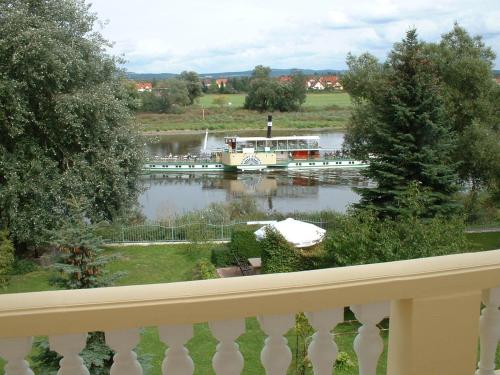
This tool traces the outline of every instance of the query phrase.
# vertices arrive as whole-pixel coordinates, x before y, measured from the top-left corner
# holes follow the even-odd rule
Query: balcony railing
[[[185,345],[193,337],[193,323],[209,322],[210,329],[219,343],[212,361],[216,375],[241,374],[244,360],[235,341],[244,333],[244,318],[256,316],[266,336],[261,355],[261,361],[267,375],[285,375],[293,357],[284,335],[294,324],[295,313],[304,311],[315,331],[308,351],[315,375],[330,375],[338,352],[332,329],[344,319],[344,307],[348,305],[362,325],[354,343],[361,375],[374,375],[383,347],[377,324],[390,315],[387,374],[394,375],[472,375],[476,371],[478,339],[480,335],[480,363],[476,375],[495,375],[495,353],[500,334],[500,250],[491,251],[396,262],[302,272],[200,281],[79,290],[0,295],[0,356],[7,360],[6,375],[27,375],[32,373],[24,359],[31,349],[33,335],[48,335],[51,348],[62,356],[59,375],[78,375],[89,374],[79,355],[84,346],[87,331],[105,331],[108,345],[116,352],[111,374],[130,375],[143,374],[133,350],[140,340],[139,327],[158,326],[160,337],[168,346],[162,368],[163,374],[192,375],[195,366]],[[485,306],[480,320],[481,298]]]

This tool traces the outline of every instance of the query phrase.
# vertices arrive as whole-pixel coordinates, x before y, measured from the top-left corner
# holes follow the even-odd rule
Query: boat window
[[[315,165],[315,163],[309,163],[309,165]]]

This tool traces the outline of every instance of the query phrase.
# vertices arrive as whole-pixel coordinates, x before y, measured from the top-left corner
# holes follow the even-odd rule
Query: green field
[[[267,121],[267,114],[243,109],[244,94],[224,95],[232,105],[220,107],[213,104],[213,100],[217,95],[212,94],[201,97],[198,104],[185,108],[184,113],[174,114],[141,113],[136,116],[142,132],[155,133],[170,131],[202,131],[208,128],[213,131],[224,130],[259,129],[264,128]],[[273,127],[285,129],[299,129],[326,128],[341,129],[345,128],[350,114],[351,101],[349,95],[345,93],[328,93],[324,94],[308,94],[306,102],[299,112],[273,112]]]
[[[108,265],[108,270],[113,273],[123,271],[127,274],[119,280],[115,285],[127,285],[171,282],[191,280],[196,262],[200,259],[209,259],[212,245],[199,245],[195,247],[187,245],[159,245],[157,246],[135,246],[119,248],[114,247],[106,250],[107,255],[114,255],[118,258]],[[244,375],[259,375],[264,373],[259,358],[265,336],[261,330],[255,318],[248,318],[246,322],[246,331],[238,341],[245,360]],[[200,375],[215,374],[211,368],[211,359],[215,350],[216,342],[209,330],[207,324],[196,324],[195,329],[195,337],[189,342],[188,348],[196,366],[195,374]],[[148,375],[161,375],[160,369],[164,356],[165,346],[159,340],[157,328],[144,328],[137,351],[141,360],[150,369],[144,372]],[[42,269],[27,274],[13,277],[10,284],[2,293],[13,293],[54,289],[49,284],[48,280],[52,272],[48,269]],[[356,357],[353,351],[353,341],[359,326],[356,322],[347,322],[338,326],[335,330],[335,339],[340,351],[346,352],[354,363]],[[476,251],[500,248],[500,233],[467,234],[472,249]],[[291,350],[295,359],[296,341],[295,331],[291,330],[287,336]],[[358,375],[358,369],[356,365],[349,369],[335,372],[339,374]],[[378,374],[385,374],[386,350],[379,366]],[[386,348],[388,335],[385,329],[382,334]],[[294,374],[295,361],[290,368],[289,374]],[[346,320],[353,320],[352,314],[346,313]],[[0,373],[3,373],[3,363],[0,359]],[[382,327],[388,328],[385,322]],[[313,374],[310,370],[306,374]]]
[[[302,107],[308,107],[325,108],[334,106],[338,106],[340,108],[348,108],[352,105],[350,97],[347,93],[338,92],[340,93],[312,93],[307,95],[306,100]],[[198,105],[206,108],[215,107],[219,107],[214,103],[214,99],[221,96],[231,103],[230,107],[243,107],[246,94],[206,94],[200,98],[199,97]]]

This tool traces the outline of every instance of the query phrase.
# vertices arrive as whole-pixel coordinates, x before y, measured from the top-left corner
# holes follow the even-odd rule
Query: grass
[[[267,119],[266,113],[242,109],[244,95],[239,94],[227,95],[228,100],[232,103],[232,107],[218,107],[213,105],[213,99],[216,95],[204,95],[197,105],[186,108],[184,113],[176,114],[164,114],[140,113],[136,116],[142,131],[151,133],[170,131],[201,131],[207,128],[212,131],[221,130],[264,129]],[[351,105],[350,97],[344,93],[329,93],[325,94],[308,94],[306,102],[299,112],[277,112],[273,114],[273,124],[276,128],[291,129],[332,128],[341,129],[346,127]],[[205,117],[204,119],[202,105],[204,109]]]
[[[108,266],[108,270],[113,273],[125,271],[126,275],[116,282],[116,285],[124,285],[143,284],[191,280],[196,262],[200,259],[209,259],[212,245],[158,245],[156,246],[135,246],[119,248],[114,247],[106,249],[106,255],[117,256]],[[238,340],[245,362],[244,375],[259,375],[264,373],[259,357],[265,337],[255,318],[248,318],[246,322],[246,331]],[[215,351],[216,342],[206,324],[196,324],[194,337],[187,346],[196,366],[195,375],[214,375],[211,366],[211,359]],[[148,369],[144,374],[153,375],[161,375],[161,366],[166,348],[159,338],[157,328],[148,327],[143,330],[137,352],[141,361]],[[54,288],[48,282],[51,272],[47,269],[41,269],[34,272],[13,277],[10,284],[3,292],[8,293],[49,290]],[[355,364],[356,355],[353,350],[353,341],[359,325],[351,321],[339,325],[335,330],[335,339],[340,351],[346,352]],[[477,251],[500,248],[500,233],[467,234],[473,250]],[[286,335],[295,360],[296,336],[293,329]],[[385,374],[386,356],[386,349],[379,364],[378,374]],[[356,366],[336,373],[344,375],[359,374]],[[382,335],[385,347],[387,349],[388,332],[383,330]],[[346,312],[346,320],[353,320],[352,313]],[[289,374],[294,374],[295,361],[290,367]],[[0,373],[2,373],[4,364],[0,359]],[[306,374],[312,374],[309,368]],[[387,327],[386,321],[383,327]]]

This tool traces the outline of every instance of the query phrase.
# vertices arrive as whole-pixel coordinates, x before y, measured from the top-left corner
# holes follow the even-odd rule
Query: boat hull
[[[326,169],[331,169],[340,168],[344,169],[353,168],[363,168],[369,165],[367,162],[350,159],[317,159],[313,160],[291,160],[277,164],[267,165],[263,164],[253,165],[226,165],[222,163],[210,162],[211,163],[187,162],[163,162],[149,163],[145,164],[143,170],[149,172],[212,172],[217,171],[222,172],[226,171],[237,172],[253,172],[257,171],[286,169],[295,170]]]

